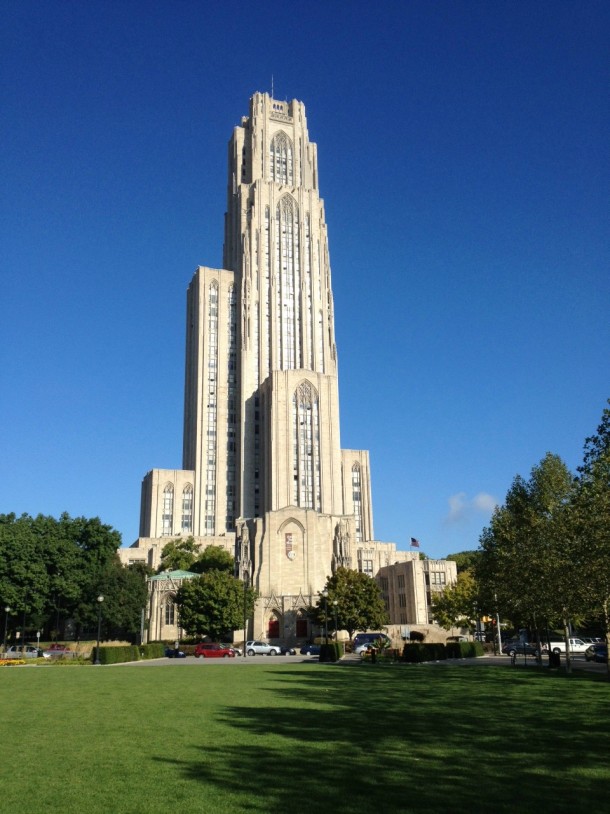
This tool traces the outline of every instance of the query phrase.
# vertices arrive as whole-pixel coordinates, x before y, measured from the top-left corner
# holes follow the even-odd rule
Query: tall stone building
[[[319,192],[317,146],[309,140],[304,104],[295,100],[286,103],[257,92],[250,101],[250,112],[234,130],[228,149],[228,189],[224,236],[223,269],[198,267],[188,288],[187,306],[183,470],[151,470],[143,480],[139,540],[122,554],[125,563],[143,559],[156,566],[167,538],[192,535],[200,545],[222,545],[236,555],[236,574],[251,581],[260,595],[250,635],[291,642],[311,635],[303,609],[314,602],[334,568],[343,565],[374,574],[383,566],[413,558],[411,552],[397,552],[395,544],[375,542],[368,451],[341,449],[334,309],[324,204]]]

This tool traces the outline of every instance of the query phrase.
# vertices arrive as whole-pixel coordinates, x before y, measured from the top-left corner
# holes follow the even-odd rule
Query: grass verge
[[[424,666],[379,668],[287,663],[280,665],[207,665],[152,667],[87,667],[64,670],[17,667],[0,671],[0,689],[4,700],[0,725],[1,810],[9,812],[152,814],[159,812],[310,812],[507,812],[522,811],[583,812],[599,805],[610,777],[610,735],[605,721],[610,685],[589,675],[568,677],[543,671],[485,667]]]

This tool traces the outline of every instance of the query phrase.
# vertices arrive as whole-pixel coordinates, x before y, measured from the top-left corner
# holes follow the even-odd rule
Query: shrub
[[[139,646],[140,658],[146,660],[160,658],[164,656],[165,652],[165,645],[161,642],[152,642]]]
[[[484,648],[482,643],[477,641],[470,642],[450,642],[445,645],[448,658],[467,658],[480,656],[484,654]]]
[[[444,644],[436,643],[411,643],[404,645],[402,659],[408,663],[420,663],[428,661],[432,661],[443,660],[447,658],[446,648]]]
[[[319,660],[321,662],[335,662],[341,659],[345,651],[343,642],[330,642],[329,644],[321,644]]]
[[[99,647],[99,662],[102,664],[112,664],[125,662],[136,661],[140,659],[139,647],[132,645],[124,645],[126,646],[108,647]],[[95,663],[97,659],[96,657],[98,648],[94,647],[92,653],[92,661]]]

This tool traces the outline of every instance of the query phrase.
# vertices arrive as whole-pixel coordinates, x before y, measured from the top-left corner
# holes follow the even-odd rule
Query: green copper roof
[[[196,573],[183,570],[175,570],[173,571],[165,571],[153,576],[148,579],[153,580],[181,579],[186,579],[201,576]]]

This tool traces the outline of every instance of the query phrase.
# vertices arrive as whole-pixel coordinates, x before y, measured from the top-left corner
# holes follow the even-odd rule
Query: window
[[[173,516],[174,494],[174,486],[169,482],[164,488],[163,497],[162,524],[162,536],[171,536],[173,529]]]
[[[317,393],[310,383],[306,381],[299,385],[293,396],[293,499],[296,506],[320,510],[321,499],[319,458],[320,454],[319,418],[318,397]]]
[[[270,147],[269,159],[271,180],[283,184],[293,185],[293,152],[292,143],[286,134],[280,131],[274,137],[271,142]]]
[[[164,607],[164,621],[165,625],[175,625],[175,605],[172,599],[168,598]]]
[[[352,485],[353,511],[355,523],[355,531],[356,541],[362,541],[363,537],[362,528],[362,511],[361,488],[361,474],[359,464],[354,464],[352,468]]]
[[[193,487],[188,483],[183,489],[182,498],[182,517],[181,528],[183,533],[188,533],[192,532],[193,494]]]
[[[308,623],[307,619],[299,616],[296,621],[296,636],[299,638],[303,638],[308,637]]]

